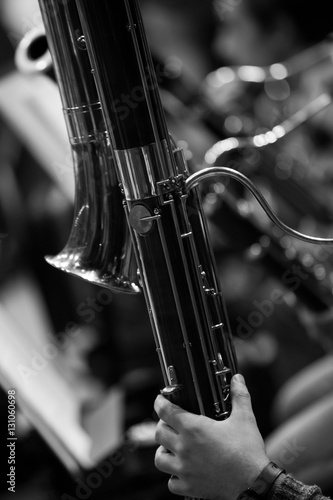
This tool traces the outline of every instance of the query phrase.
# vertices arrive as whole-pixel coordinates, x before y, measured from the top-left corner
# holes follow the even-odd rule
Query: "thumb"
[[[232,414],[234,415],[242,413],[253,413],[251,401],[251,397],[247,388],[244,377],[240,373],[233,376],[231,383],[231,392],[232,410]]]

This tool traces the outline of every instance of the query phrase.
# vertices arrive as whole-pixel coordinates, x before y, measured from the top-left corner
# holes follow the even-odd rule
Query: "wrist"
[[[263,469],[259,475],[255,480],[251,486],[241,493],[237,498],[237,500],[271,500],[278,486],[283,480],[285,476],[285,471],[272,462],[269,462]]]

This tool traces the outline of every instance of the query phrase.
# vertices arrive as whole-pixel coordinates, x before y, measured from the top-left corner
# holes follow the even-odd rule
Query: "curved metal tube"
[[[246,187],[253,195],[257,200],[273,223],[283,231],[289,235],[309,243],[326,245],[333,244],[333,238],[323,238],[306,235],[291,228],[281,221],[273,211],[268,203],[260,191],[248,177],[236,170],[226,167],[220,167],[216,166],[201,170],[189,176],[185,182],[185,188],[188,192],[201,181],[206,178],[220,176],[228,176],[238,181]]]

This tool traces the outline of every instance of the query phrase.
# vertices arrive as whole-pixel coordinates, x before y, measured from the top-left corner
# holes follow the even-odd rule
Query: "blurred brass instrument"
[[[308,71],[315,71],[320,64],[331,65],[333,50],[332,39],[329,37],[322,42],[301,52],[287,60],[266,67],[250,66],[221,67],[208,74],[199,88],[189,81],[188,76],[184,76],[179,67],[163,83],[162,96],[172,120],[184,120],[198,127],[202,136],[206,135],[199,154],[191,144],[196,163],[200,163],[200,168],[212,166],[220,162],[236,168],[236,163],[241,164],[244,172],[248,175],[255,172],[273,182],[272,188],[289,204],[300,213],[310,212],[325,222],[332,223],[333,205],[327,206],[322,198],[312,189],[311,182],[304,179],[296,179],[295,171],[300,172],[296,165],[301,163],[301,159],[292,158],[296,166],[285,165],[274,169],[277,157],[284,139],[302,127],[302,131],[309,127],[310,120],[328,108],[333,102],[331,80],[323,83],[321,93],[308,99],[304,104],[297,106],[298,94],[303,90],[298,88],[299,78],[304,78]],[[290,111],[285,109],[289,98],[296,102]],[[246,155],[251,159],[243,161]],[[274,109],[277,116],[271,115]],[[267,111],[264,102],[268,102]]]
[[[313,187],[311,181],[311,171],[307,180],[305,173],[300,177],[298,167],[302,160],[296,158],[291,154],[285,154],[285,165],[278,167],[277,159],[283,150],[283,140],[303,126],[307,126],[310,121],[333,104],[332,90],[328,88],[298,110],[288,116],[281,119],[279,123],[270,128],[259,124],[253,124],[253,135],[228,136],[214,142],[207,150],[204,155],[203,166],[207,167],[215,165],[221,162],[225,164],[232,162],[235,167],[236,162],[243,171],[249,175],[257,174],[271,181],[273,189],[282,199],[301,215],[306,214],[316,217],[320,222],[333,223],[333,205],[328,203]],[[306,137],[307,131],[301,133]],[[312,170],[316,169],[313,165]]]
[[[284,61],[279,62],[266,66],[243,65],[237,66],[223,66],[215,70],[208,74],[203,85],[217,89],[226,84],[238,82],[247,83],[261,83],[284,80],[295,76],[318,64],[320,62],[332,58],[332,40],[328,39],[304,50]]]
[[[306,122],[314,116],[324,110],[333,103],[332,95],[328,92],[325,92],[306,105],[301,109],[271,129],[248,137],[229,137],[221,140],[212,145],[206,153],[204,158],[206,166],[214,165],[223,155],[232,151],[239,150],[246,148],[263,148],[273,144],[287,135]]]
[[[310,147],[313,134],[320,135],[323,113],[333,104],[331,77],[327,74],[316,96],[295,111],[280,117],[280,121],[271,128],[262,123],[254,113],[251,119],[243,121],[241,108],[236,108],[234,115],[230,114],[239,129],[239,136],[228,135],[226,129],[222,130],[222,114],[219,133],[213,120],[209,126],[216,138],[220,132],[221,138],[209,146],[204,154],[203,167],[230,165],[266,187],[278,209],[296,225],[310,228],[318,234],[329,232],[333,221],[333,205],[330,201],[328,176],[321,178],[313,159],[306,159],[306,152],[297,155],[295,147],[289,147],[294,143]],[[222,190],[218,184],[211,184],[208,189],[210,211],[216,224],[231,212],[234,221],[237,216],[235,207],[243,205],[243,218],[238,214],[239,226],[247,229],[253,236],[250,244],[257,258],[280,278],[284,271],[295,265],[306,276],[296,294],[312,310],[319,312],[332,307],[333,267],[331,252],[302,243],[295,243],[275,226],[255,217],[252,213],[253,201],[231,187],[221,195],[213,194]],[[291,86],[289,97],[298,104],[299,78],[305,78],[308,70],[324,63],[324,67],[329,69],[332,65],[333,41],[329,38],[283,63],[274,64],[266,68],[243,66],[236,68],[220,68],[208,75],[204,84],[209,110],[218,102],[218,90],[229,84],[238,83],[254,85],[258,93],[255,98],[260,102],[267,89],[266,84],[282,84],[289,81]],[[210,121],[206,112],[206,124]],[[297,143],[301,137],[304,143]],[[269,99],[269,91],[264,98]],[[321,74],[317,67],[317,76]],[[307,167],[301,164],[307,161]],[[318,114],[318,120],[313,120]]]
[[[245,137],[255,135],[255,129],[263,127],[272,128],[255,116],[259,113],[253,107],[255,101],[264,96],[269,101],[278,105],[285,102],[291,97],[297,96],[302,90],[299,86],[300,81],[303,77],[311,72],[320,72],[322,66],[332,64],[333,49],[332,36],[327,36],[324,40],[299,52],[288,59],[265,66],[242,65],[238,66],[222,66],[209,73],[200,86],[197,99],[199,112],[210,127],[216,131],[220,139],[234,135]],[[314,112],[315,105],[310,103],[305,105],[305,110],[295,114],[295,119],[302,118],[297,115]],[[294,127],[293,119],[289,120],[284,111],[280,110],[278,122],[286,119],[286,126]],[[273,116],[264,117],[260,118],[268,118],[271,124]],[[238,118],[237,123],[232,123],[235,118]],[[225,100],[223,99],[225,91],[227,91]],[[332,85],[328,82],[328,88]],[[307,109],[310,104],[311,110]]]

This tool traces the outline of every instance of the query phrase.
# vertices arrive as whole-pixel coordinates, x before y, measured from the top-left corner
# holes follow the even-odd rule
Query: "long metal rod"
[[[210,383],[210,387],[214,401],[217,402],[217,395],[214,384],[211,370],[208,362],[209,356],[204,336],[196,306],[196,300],[191,282],[189,268],[183,245],[182,237],[180,233],[179,227],[177,227],[179,244],[182,256],[184,268],[189,286],[189,292],[193,306],[194,314],[196,318],[196,324],[198,325],[201,348],[203,353],[205,366]],[[183,214],[185,223],[188,231],[186,234],[186,238],[188,238],[192,249],[193,249],[193,235],[187,220],[187,215],[184,210]],[[200,287],[200,291],[205,311],[205,317],[208,330],[209,330],[211,326],[208,319],[209,317],[206,305],[206,302],[202,292],[202,287]],[[195,261],[196,278],[200,284],[200,277],[198,273],[199,265],[199,261],[196,253],[193,253],[196,263]],[[177,218],[174,205],[171,205],[174,220],[177,221]],[[183,203],[181,208],[184,208]]]
[[[205,363],[209,378],[215,406],[216,410],[217,408],[216,404],[220,406],[213,379],[212,371],[210,366],[206,360],[210,358],[211,363],[215,360],[218,365],[218,354],[220,354],[222,363],[225,367],[222,355],[219,351],[217,343],[212,334],[213,325],[210,321],[210,314],[207,302],[207,298],[205,295],[204,286],[200,285],[200,291],[204,308],[207,327],[210,354],[208,356],[207,346],[203,337],[200,337],[202,347],[205,358]],[[202,280],[202,277],[200,273],[200,264],[199,259],[194,242],[193,236],[187,216],[185,205],[187,196],[183,195],[182,198],[182,205],[184,220],[189,232],[189,241],[195,262],[195,266],[196,278],[199,284]],[[227,411],[224,402],[224,398],[220,384],[217,384],[217,388],[219,393],[221,408],[219,408],[219,413]]]
[[[187,332],[186,326],[186,322],[184,318],[184,315],[182,310],[175,279],[173,267],[171,263],[166,240],[163,227],[159,218],[157,222],[160,237],[168,270],[176,307],[183,337],[186,351],[192,376],[194,386],[200,411],[202,415],[206,415],[203,403],[201,393],[195,368],[195,366],[190,348],[190,344]],[[174,211],[172,216],[175,217]],[[185,262],[183,254],[183,262]],[[187,276],[187,280],[189,279]]]

